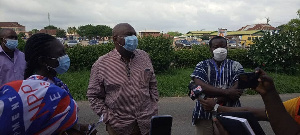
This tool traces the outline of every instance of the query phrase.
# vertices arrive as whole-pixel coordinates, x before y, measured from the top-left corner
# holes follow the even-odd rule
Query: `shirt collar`
[[[122,60],[122,56],[121,55],[117,50],[116,47],[113,51],[113,54],[117,56],[118,58]],[[135,50],[134,50],[133,54],[130,59],[133,59],[135,56],[135,54],[136,56],[138,52]]]

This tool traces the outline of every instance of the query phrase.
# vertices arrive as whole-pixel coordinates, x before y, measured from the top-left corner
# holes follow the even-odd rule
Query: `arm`
[[[159,95],[157,88],[157,82],[156,77],[154,72],[154,68],[153,68],[151,60],[148,54],[149,61],[151,66],[151,69],[153,72],[150,79],[149,84],[149,88],[150,94],[155,101],[156,101],[160,100],[158,99]]]
[[[267,121],[268,119],[265,113],[265,109],[261,108],[257,109],[258,108],[242,107],[233,107],[219,106],[217,110],[217,112],[242,112],[247,111],[252,113],[258,120],[263,121]],[[206,100],[202,99],[200,99],[200,101],[206,111],[212,111],[216,103],[213,98],[207,98]]]
[[[91,71],[89,83],[87,93],[87,97],[91,107],[94,112],[99,116],[104,115],[104,123],[106,123],[109,119],[109,113],[108,109],[105,105],[105,90],[103,85],[103,81],[102,80],[100,75],[99,77],[99,71],[97,64],[95,63],[92,68]]]
[[[300,134],[300,126],[287,112],[275,88],[274,82],[273,82],[272,78],[266,75],[264,71],[260,69],[258,72],[260,72],[260,78],[258,79],[259,83],[258,87],[255,90],[261,95],[263,100],[265,104],[266,109],[268,113],[269,120],[272,128],[275,134],[289,134],[291,135]]]
[[[203,91],[206,95],[211,95],[219,97],[225,97],[225,98],[226,99],[222,98],[220,100],[220,101],[224,101],[228,100],[226,98],[228,98],[234,100],[238,99],[241,96],[242,92],[241,90],[236,89],[237,87],[237,82],[235,83],[233,87],[228,89],[229,90],[225,90],[218,88],[217,88],[208,84],[197,78],[194,79],[195,83],[195,84],[200,85],[202,87]]]

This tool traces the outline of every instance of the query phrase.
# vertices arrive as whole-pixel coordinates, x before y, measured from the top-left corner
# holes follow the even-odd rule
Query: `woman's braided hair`
[[[36,70],[40,68],[38,62],[39,57],[49,55],[50,52],[46,49],[48,48],[52,45],[50,44],[46,44],[51,41],[56,40],[56,38],[50,35],[42,33],[38,33],[33,35],[27,40],[24,51],[25,53],[25,59],[27,63],[26,66],[24,77],[24,79],[26,79],[32,75],[33,75]]]

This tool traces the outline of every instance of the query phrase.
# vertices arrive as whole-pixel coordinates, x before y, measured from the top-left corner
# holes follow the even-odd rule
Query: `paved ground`
[[[160,98],[159,105],[159,115],[169,115],[173,116],[172,135],[191,135],[195,134],[194,129],[194,128],[191,124],[191,120],[192,110],[194,106],[195,103],[190,98],[186,97],[170,97],[166,98]],[[92,112],[92,111],[89,106],[87,101],[79,101],[78,104],[80,109],[79,116],[79,122],[84,123],[93,123],[98,121],[98,116]],[[255,107],[264,107],[264,103],[259,95],[245,95],[241,97],[242,106]],[[274,134],[268,122],[260,122],[260,123],[267,135],[272,135]],[[293,94],[282,94],[281,97],[282,101],[286,101],[286,100],[291,98],[300,96],[300,93],[295,93]],[[104,124],[99,124],[101,125],[97,128],[99,135],[107,135]]]

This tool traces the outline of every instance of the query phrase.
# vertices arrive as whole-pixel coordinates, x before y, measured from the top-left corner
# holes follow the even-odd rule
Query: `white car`
[[[67,46],[70,47],[72,47],[78,44],[79,42],[76,40],[71,40],[67,42]]]

